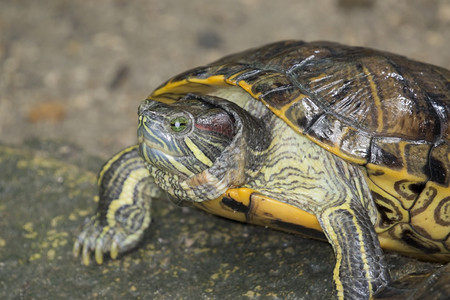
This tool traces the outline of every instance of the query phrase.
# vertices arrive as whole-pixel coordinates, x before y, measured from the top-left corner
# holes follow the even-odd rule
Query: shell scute
[[[450,144],[445,143],[441,143],[433,148],[429,156],[430,164],[429,174],[430,180],[444,186],[450,186]]]

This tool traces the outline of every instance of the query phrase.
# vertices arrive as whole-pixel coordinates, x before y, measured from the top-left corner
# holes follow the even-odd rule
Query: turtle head
[[[138,112],[139,116],[138,137],[141,155],[144,159],[151,174],[159,186],[180,201],[201,201],[215,199],[225,192],[229,187],[242,185],[245,181],[245,175],[246,163],[253,153],[249,154],[247,129],[256,127],[259,131],[263,131],[260,122],[249,115],[246,111],[235,104],[221,98],[188,94],[181,100],[168,104],[149,99],[144,101],[140,106]]]
[[[185,179],[199,173],[212,166],[215,161],[232,141],[235,135],[235,119],[221,108],[196,99],[188,99],[169,104],[147,99],[139,108],[139,117],[138,138],[140,145],[140,151],[145,161],[154,167],[175,174],[181,178]]]

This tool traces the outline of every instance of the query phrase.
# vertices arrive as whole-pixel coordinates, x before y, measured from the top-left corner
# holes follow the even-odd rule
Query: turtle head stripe
[[[245,170],[257,161],[260,157],[261,150],[269,145],[270,141],[267,137],[268,133],[260,120],[256,119],[243,109],[235,104],[221,98],[209,96],[188,94],[178,101],[168,104],[149,99],[145,100],[139,107],[139,116],[138,139],[140,147],[140,152],[154,176],[157,183],[164,188],[170,185],[169,194],[181,200],[194,201],[210,200],[222,194],[231,186],[237,186],[245,183]]]

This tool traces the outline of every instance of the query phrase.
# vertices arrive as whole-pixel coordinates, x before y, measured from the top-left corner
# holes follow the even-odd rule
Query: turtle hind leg
[[[143,159],[139,156],[138,146],[133,146],[123,150],[112,157],[102,168],[98,175],[99,193],[99,201],[96,213],[86,221],[76,239],[73,250],[75,257],[81,254],[82,260],[85,265],[89,264],[91,251],[95,254],[95,259],[98,264],[102,264],[104,254],[109,252],[113,260],[119,254],[131,249],[142,239],[144,231],[150,224],[150,204],[151,198],[156,196],[161,191],[154,183],[146,168]]]
[[[449,299],[450,291],[450,264],[447,264],[434,271],[428,273],[412,274],[407,275],[393,282],[391,282],[385,288],[375,295],[374,300],[414,299]]]

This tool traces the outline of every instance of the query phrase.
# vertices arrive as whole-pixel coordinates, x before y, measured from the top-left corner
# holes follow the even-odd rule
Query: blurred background
[[[178,208],[165,201],[154,201],[153,224],[147,232],[140,248],[115,261],[107,260],[102,267],[85,267],[72,257],[71,251],[75,233],[82,222],[96,207],[92,200],[96,193],[95,174],[104,160],[119,150],[136,142],[137,106],[152,90],[171,77],[187,69],[208,63],[230,53],[284,39],[299,39],[307,41],[326,40],[395,52],[418,60],[450,68],[450,0],[224,0],[134,0],[105,0],[85,1],[63,0],[0,0],[0,299],[107,299],[130,298],[157,299],[195,299],[201,295],[203,299],[252,299],[260,296],[272,299],[329,299],[333,293],[332,271],[335,260],[331,248],[324,243],[212,217],[196,210]],[[393,279],[419,270],[434,270],[437,266],[390,254],[388,259]]]
[[[188,1],[166,0],[107,0],[85,1],[51,0],[42,1],[24,0],[9,1],[0,0],[0,142],[12,145],[19,144],[30,138],[43,138],[60,139],[80,146],[88,152],[105,158],[120,149],[136,142],[136,113],[139,103],[156,87],[170,77],[189,68],[204,64],[236,51],[283,39],[328,40],[348,44],[372,47],[401,54],[415,59],[450,68],[450,0],[319,0],[311,1],[289,0],[278,1],[266,0]]]

